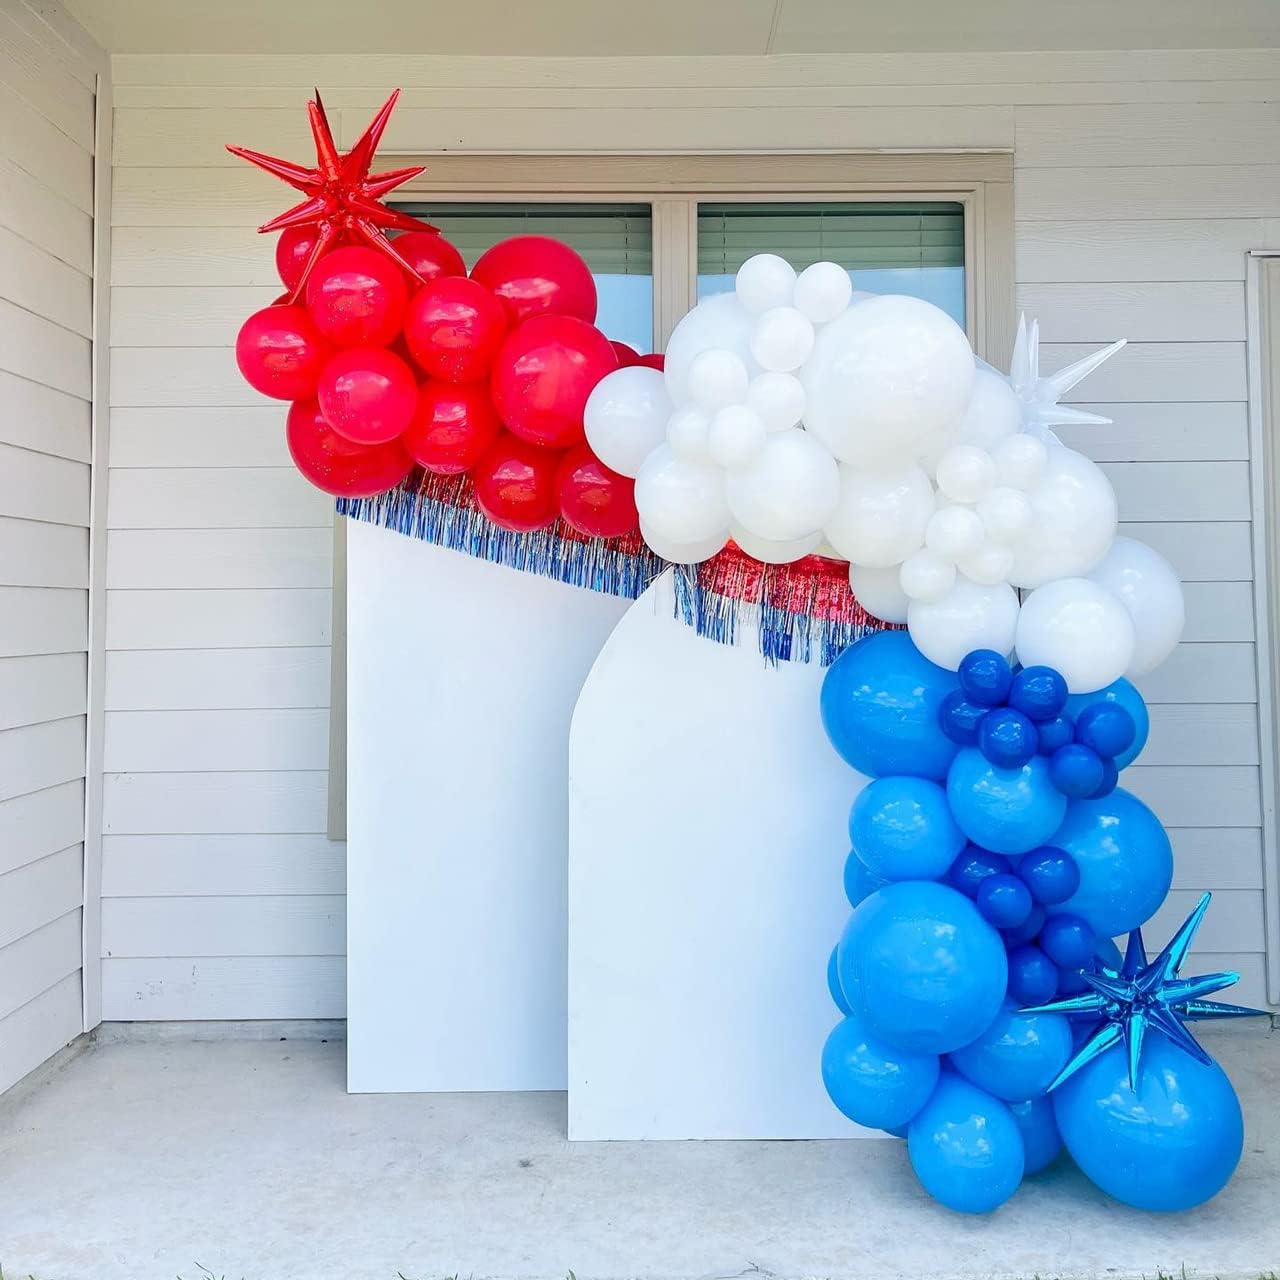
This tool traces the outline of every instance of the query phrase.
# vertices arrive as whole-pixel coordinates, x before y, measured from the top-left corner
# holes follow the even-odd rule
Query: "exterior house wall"
[[[116,56],[115,81],[110,482],[103,881],[103,1016],[110,1019],[340,1016],[343,1011],[343,848],[325,840],[331,540],[330,504],[289,469],[280,409],[240,382],[230,350],[240,318],[277,294],[270,249],[251,229],[286,204],[287,190],[224,153],[228,140],[298,159],[311,154],[302,105],[316,82],[347,145],[393,84],[405,89],[385,146],[400,151],[703,151],[994,148],[1015,151],[1017,302],[1041,320],[1043,362],[1055,368],[1120,335],[1131,345],[1079,389],[1115,426],[1063,433],[1106,467],[1129,531],[1167,554],[1187,580],[1189,627],[1177,655],[1142,685],[1152,704],[1152,742],[1129,782],[1171,828],[1177,859],[1175,890],[1151,930],[1159,938],[1206,886],[1216,901],[1201,933],[1201,964],[1242,970],[1239,999],[1264,1004],[1263,867],[1250,540],[1244,284],[1245,250],[1280,243],[1280,51],[1176,53],[825,56],[562,60],[537,58]]]

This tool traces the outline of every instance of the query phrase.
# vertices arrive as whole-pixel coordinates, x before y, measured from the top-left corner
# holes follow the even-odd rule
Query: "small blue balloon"
[[[829,1096],[838,1109],[853,1122],[873,1129],[904,1126],[921,1110],[937,1084],[940,1068],[938,1055],[894,1049],[872,1034],[858,1016],[847,1016],[829,1034],[822,1053],[822,1076]]]
[[[1111,937],[1101,937],[1097,939],[1095,950],[1095,958],[1101,965],[1114,971],[1118,971],[1122,968],[1123,958],[1118,946]]]
[[[1068,715],[1060,715],[1050,719],[1042,721],[1037,725],[1037,753],[1051,757],[1057,749],[1074,741],[1074,723]]]
[[[978,746],[985,758],[993,764],[1006,768],[1020,767],[1036,754],[1038,742],[1036,727],[1030,719],[1022,713],[1009,707],[1002,707],[988,712],[979,725]]]
[[[1123,1045],[1112,1047],[1070,1077],[1053,1093],[1055,1116],[1063,1141],[1078,1166],[1097,1186],[1123,1203],[1149,1211],[1188,1210],[1212,1198],[1226,1185],[1238,1163],[1243,1147],[1243,1123],[1239,1102],[1227,1076],[1216,1063],[1201,1063],[1160,1034],[1148,1034],[1144,1040],[1137,1092],[1129,1088],[1127,1055]],[[927,1106],[911,1130],[928,1111]]]
[[[1076,799],[1089,798],[1102,783],[1105,777],[1104,762],[1090,747],[1077,743],[1070,743],[1058,749],[1050,760],[1050,776],[1054,786],[1065,796]]]
[[[1027,918],[1021,925],[1002,932],[1003,939],[1007,947],[1016,947],[1033,941],[1038,935],[1047,917],[1045,909],[1040,904],[1035,904]]]
[[[1052,905],[1063,902],[1075,892],[1079,884],[1079,872],[1073,860],[1064,850],[1052,847],[1043,847],[1029,853],[1020,860],[1016,873],[1027,885],[1035,901],[1044,905]]]
[[[1005,873],[1009,870],[1008,859],[972,844],[967,844],[950,868],[947,877],[947,882],[971,898],[975,898],[982,882],[989,877]]]
[[[987,1029],[974,1041],[949,1055],[949,1062],[973,1084],[1006,1101],[1021,1101],[1043,1094],[1072,1056],[1072,1036],[1069,1019],[1061,1013],[1021,1013],[1013,1003],[1006,1001],[1000,1012]]]
[[[952,1072],[944,1071],[931,1098],[911,1123],[908,1134],[908,1152],[914,1170],[928,1193],[950,1209],[968,1213],[986,1213],[998,1207],[1016,1191],[1024,1172],[1025,1154],[1020,1132],[1007,1105]]]
[[[1097,940],[1094,931],[1086,921],[1069,914],[1054,914],[1047,919],[1039,935],[1039,944],[1047,956],[1061,969],[1080,969],[1092,960]]]
[[[946,737],[939,724],[939,710],[945,695],[958,688],[955,674],[929,662],[918,651],[905,631],[882,631],[864,637],[842,652],[825,675],[820,698],[823,724],[835,749],[854,769],[873,777],[906,774],[942,780],[958,747]]]
[[[1103,777],[1098,787],[1092,792],[1088,798],[1099,799],[1111,794],[1115,789],[1118,783],[1118,768],[1113,759],[1102,758]]]
[[[1034,721],[1050,720],[1058,716],[1067,704],[1067,685],[1062,675],[1052,668],[1045,666],[1029,666],[1014,674],[1008,700],[1011,706],[1025,714]]]
[[[855,908],[872,893],[887,882],[872,874],[858,856],[856,851],[851,850],[845,862],[843,880],[845,893],[851,907]]]
[[[1009,973],[1008,996],[1020,1006],[1040,1005],[1053,999],[1058,989],[1058,969],[1036,945],[1024,944],[1015,947],[1009,952],[1008,961]]]
[[[1042,1096],[1025,1101],[1009,1103],[1010,1110],[1023,1138],[1025,1157],[1024,1176],[1030,1176],[1040,1171],[1052,1163],[1062,1149],[1062,1140],[1057,1127],[1052,1100],[1049,1096]]]
[[[959,745],[973,745],[977,743],[980,723],[989,710],[986,706],[968,701],[962,690],[957,689],[947,694],[942,701],[939,714],[941,727],[945,735],[953,742]]]
[[[920,777],[890,776],[871,781],[858,795],[851,810],[849,830],[854,849],[872,874],[886,880],[932,880],[945,874],[965,844],[965,838],[952,816],[944,790],[936,783]]]
[[[839,982],[837,959],[837,948],[832,948],[827,967],[827,981],[829,993],[833,1001],[842,1014],[848,1015],[851,1011],[845,998]]]
[[[1131,747],[1136,737],[1136,726],[1130,713],[1117,703],[1101,700],[1087,705],[1075,719],[1075,736],[1077,741],[1091,748],[1103,757],[1115,758]]]
[[[1082,968],[1063,970],[1059,973],[1059,983],[1058,992],[1060,996],[1079,994],[1092,989],[1084,978],[1084,971],[1097,972],[1102,966],[1118,972],[1122,963],[1122,957],[1113,940],[1109,938],[1097,938],[1094,954],[1089,964]],[[1087,1029],[1092,1029],[1086,1024],[1080,1024]]]
[[[978,749],[962,749],[949,770],[946,793],[956,821],[969,840],[982,847],[1006,855],[1026,852],[1047,842],[1061,823],[1066,810],[1066,798],[1051,782],[1048,762],[1042,757],[1034,757],[1018,769],[1006,769],[990,764]]]
[[[1144,700],[1136,688],[1129,680],[1122,678],[1112,684],[1093,693],[1073,695],[1068,699],[1067,708],[1068,714],[1076,716],[1087,706],[1103,701],[1119,706],[1128,711],[1135,724],[1135,738],[1133,743],[1116,757],[1117,768],[1123,769],[1135,759],[1145,745],[1149,731],[1149,716]]]
[[[998,929],[1016,928],[1025,922],[1031,913],[1033,904],[1029,888],[1016,876],[1008,872],[985,878],[979,886],[976,896],[977,906],[986,920]]]
[[[1010,665],[1004,656],[991,649],[979,649],[970,652],[961,660],[957,673],[961,689],[970,701],[986,707],[995,707],[1003,704],[1010,690],[1012,675]]]

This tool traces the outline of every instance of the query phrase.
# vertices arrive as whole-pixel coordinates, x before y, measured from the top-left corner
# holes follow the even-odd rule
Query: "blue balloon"
[[[1021,925],[1002,931],[1003,939],[1007,947],[1014,947],[1028,943],[1037,937],[1046,919],[1045,909],[1039,904],[1034,904],[1030,913],[1027,918]]]
[[[1122,1044],[1109,1049],[1072,1076],[1053,1093],[1055,1115],[1065,1146],[1084,1173],[1104,1191],[1128,1205],[1149,1211],[1185,1211],[1208,1200],[1225,1186],[1239,1161],[1244,1140],[1240,1105],[1228,1077],[1216,1063],[1203,1064],[1158,1033],[1145,1036],[1136,1094],[1129,1088],[1127,1055]]]
[[[1136,688],[1129,680],[1122,678],[1096,692],[1071,696],[1067,703],[1068,715],[1077,716],[1085,707],[1101,701],[1117,705],[1127,710],[1135,723],[1135,738],[1133,743],[1116,757],[1115,763],[1119,769],[1123,769],[1135,759],[1145,745],[1149,731],[1149,716],[1144,700]]]
[[[1063,711],[1068,699],[1066,681],[1058,671],[1046,666],[1031,666],[1019,670],[1013,677],[1008,700],[1010,705],[1022,712],[1034,721],[1052,720]]]
[[[1052,1000],[1058,990],[1058,969],[1038,947],[1028,944],[1015,946],[1008,954],[1008,992],[1010,999],[1020,1006],[1028,1006],[1042,1004]]]
[[[1087,968],[1090,972],[1097,972],[1103,966],[1118,972],[1122,964],[1122,956],[1114,941],[1109,938],[1100,938],[1096,940],[1094,954]],[[1070,969],[1059,972],[1059,995],[1064,996],[1082,993],[1091,989],[1084,977],[1084,968]],[[1090,1024],[1081,1024],[1087,1031]]]
[[[1000,937],[983,919],[972,902],[952,888],[931,881],[904,881],[885,885],[856,909],[846,926],[837,949],[840,985],[855,1013],[864,1020],[868,1031],[896,1048],[934,1054],[946,1053],[977,1038],[999,1011],[1007,981],[1007,960]]]
[[[851,1011],[840,987],[837,960],[837,949],[833,948],[830,954],[827,967],[827,981],[829,993],[833,1001],[842,1014],[848,1015]]]
[[[976,902],[981,914],[997,929],[1015,928],[1023,924],[1032,913],[1033,903],[1029,888],[1013,874],[1005,873],[985,878],[978,888]]]
[[[885,1126],[883,1131],[896,1138],[905,1139],[908,1135],[909,1128],[909,1124],[893,1126]]]
[[[982,847],[1005,855],[1023,853],[1048,842],[1063,820],[1067,799],[1051,784],[1048,762],[1038,755],[1017,769],[1004,769],[989,763],[977,749],[966,748],[958,754],[948,774],[947,795],[956,821],[969,840]]]
[[[963,691],[957,689],[947,694],[942,701],[939,713],[940,725],[945,735],[953,742],[959,745],[974,745],[978,742],[979,727],[990,708],[966,700]]]
[[[822,1077],[831,1100],[846,1117],[869,1128],[892,1128],[907,1124],[924,1106],[937,1084],[940,1068],[938,1055],[893,1049],[869,1031],[863,1019],[848,1015],[830,1032],[822,1052]]]
[[[1148,920],[1163,901],[1171,885],[1173,868],[1171,844],[1159,821],[1147,806],[1123,788],[1106,797],[1073,802],[1051,843],[1066,850],[1080,871],[1080,885],[1073,895],[1053,910],[1081,917],[1100,937],[1114,937],[1128,932]]]
[[[1074,862],[1064,850],[1051,847],[1042,847],[1024,856],[1018,865],[1017,874],[1027,885],[1035,901],[1045,905],[1052,905],[1063,902],[1075,892],[1079,884],[1079,872]]]
[[[1131,747],[1136,737],[1136,726],[1130,713],[1116,703],[1103,700],[1088,704],[1077,716],[1075,734],[1077,741],[1091,748],[1103,757],[1115,758]]]
[[[874,780],[858,794],[850,813],[849,830],[854,849],[872,874],[888,881],[933,879],[944,875],[964,846],[965,838],[951,815],[944,790],[936,783],[919,777],[893,776]]]
[[[1057,749],[1074,741],[1074,724],[1069,716],[1060,715],[1051,719],[1042,721],[1037,726],[1037,753],[1051,757]]]
[[[844,890],[851,907],[855,908],[872,893],[887,882],[872,874],[858,856],[856,852],[851,850],[845,862],[843,877]]]
[[[971,898],[975,898],[982,882],[989,877],[1006,873],[1009,869],[1009,863],[1006,858],[968,843],[953,863],[947,875],[947,882]]]
[[[1039,936],[1039,945],[1045,953],[1060,969],[1079,969],[1090,962],[1094,954],[1097,940],[1095,933],[1088,923],[1078,917],[1068,914],[1054,914],[1047,919]]]
[[[1025,1155],[1021,1134],[1007,1105],[957,1075],[944,1071],[931,1098],[911,1123],[908,1134],[908,1152],[913,1167],[923,1186],[934,1198],[953,1210],[970,1213],[986,1213],[996,1208],[1015,1192],[1024,1173]]]
[[[1112,758],[1102,758],[1103,779],[1097,788],[1092,792],[1088,798],[1099,799],[1111,794],[1115,789],[1118,783],[1118,768]]]
[[[985,758],[993,764],[1006,768],[1020,767],[1036,754],[1038,742],[1036,727],[1028,717],[1013,708],[1003,707],[989,711],[979,724],[978,745]]]
[[[1101,786],[1106,776],[1103,759],[1091,748],[1079,743],[1070,743],[1058,749],[1049,760],[1050,777],[1054,786],[1067,797],[1077,799],[1089,798]]]
[[[904,774],[942,780],[958,747],[943,734],[938,715],[943,698],[958,687],[955,674],[933,664],[920,654],[905,631],[885,631],[868,635],[844,650],[825,675],[821,693],[821,715],[826,732],[836,750],[853,768],[873,777]]]
[[[1057,1127],[1052,1100],[1047,1095],[1025,1101],[1009,1103],[1010,1110],[1023,1138],[1025,1157],[1024,1176],[1030,1176],[1044,1169],[1055,1159],[1062,1148],[1062,1140]]]
[[[957,673],[960,686],[969,701],[987,707],[998,707],[1006,701],[1012,682],[1012,671],[1006,658],[998,652],[988,649],[971,650],[961,661]]]
[[[1057,1013],[1021,1013],[1013,1003],[1006,1001],[999,1014],[978,1039],[951,1054],[949,1062],[973,1084],[1006,1101],[1021,1101],[1043,1094],[1072,1055],[1071,1024],[1065,1015]]]

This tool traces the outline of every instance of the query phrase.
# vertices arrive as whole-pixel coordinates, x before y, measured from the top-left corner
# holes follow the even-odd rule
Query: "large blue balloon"
[[[1122,678],[1098,691],[1086,694],[1072,695],[1067,702],[1067,713],[1075,718],[1086,706],[1102,701],[1115,704],[1128,711],[1134,722],[1136,733],[1133,743],[1125,750],[1116,756],[1115,763],[1121,770],[1135,759],[1146,743],[1149,732],[1149,715],[1144,700],[1134,685],[1128,679]]]
[[[953,888],[929,881],[902,881],[886,885],[864,901],[852,915],[839,942],[837,960],[841,987],[853,1011],[863,1019],[869,1031],[895,1048],[937,1054],[949,1052],[977,1039],[999,1012],[1007,985],[1007,960],[1001,937],[982,917],[972,902]]]
[[[831,1031],[822,1052],[822,1074],[826,1089],[836,1107],[853,1122],[872,1128],[897,1128],[909,1122],[924,1106],[937,1084],[940,1067],[938,1055],[894,1049],[872,1034],[858,1016],[847,1016]]]
[[[1042,1096],[1025,1101],[1008,1104],[1023,1139],[1025,1158],[1024,1176],[1029,1176],[1042,1170],[1054,1160],[1062,1148],[1063,1143],[1057,1127],[1052,1099],[1048,1096]]]
[[[827,980],[829,993],[833,1001],[842,1014],[847,1015],[851,1012],[846,999],[840,986],[836,951],[834,947],[830,954],[827,967]]]
[[[1056,1118],[1065,1145],[1083,1172],[1103,1190],[1126,1204],[1145,1210],[1172,1211],[1189,1209],[1211,1198],[1226,1185],[1242,1153],[1243,1125],[1240,1105],[1229,1080],[1217,1063],[1202,1064],[1157,1032],[1144,1038],[1137,1093],[1129,1089],[1127,1053],[1118,1044],[1081,1069],[1053,1093]]]
[[[1014,1194],[1024,1173],[1025,1155],[1021,1133],[1007,1105],[954,1074],[944,1071],[931,1098],[911,1123],[908,1132],[908,1152],[914,1170],[928,1193],[948,1207],[966,1213],[988,1213]]]
[[[1087,922],[1099,937],[1116,937],[1140,926],[1159,908],[1171,885],[1173,868],[1172,851],[1166,832],[1150,809],[1130,793],[1118,788],[1105,798],[1072,802],[1060,829],[1049,843],[1069,853],[1080,871],[1080,884],[1072,896],[1050,910],[1075,915]]]
[[[851,851],[846,859],[843,876],[844,890],[851,907],[856,908],[867,897],[877,889],[883,886],[884,880],[870,872],[855,851]]]
[[[890,776],[873,781],[858,794],[850,813],[849,830],[854,849],[872,874],[884,880],[934,879],[944,875],[964,846],[966,838],[954,821],[943,788],[929,779],[907,776]]]
[[[949,771],[946,794],[958,825],[973,843],[1002,854],[1021,854],[1045,844],[1062,823],[1067,800],[1052,784],[1046,759],[1037,755],[1019,768],[1006,769],[990,764],[978,749],[966,748],[958,753]]]
[[[821,691],[821,711],[824,727],[835,749],[853,768],[873,777],[904,774],[942,780],[958,748],[939,727],[939,708],[945,695],[959,687],[955,674],[931,663],[920,654],[905,631],[889,631],[870,634],[844,650],[826,674]]]
[[[1072,1036],[1070,1024],[1065,1015],[1054,1013],[1021,1013],[1013,1003],[1007,1001],[993,1023],[973,1042],[953,1052],[949,1060],[954,1067],[971,1082],[995,1096],[1010,1102],[1024,1101],[1043,1093],[1072,1055]]]

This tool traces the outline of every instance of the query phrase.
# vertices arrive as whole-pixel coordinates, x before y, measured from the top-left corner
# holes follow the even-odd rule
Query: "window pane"
[[[598,326],[609,336],[647,353],[653,346],[652,218],[649,205],[413,202],[396,206],[436,227],[459,249],[469,269],[487,248],[500,240],[519,234],[543,234],[567,242],[586,260],[596,282],[599,298]]]
[[[762,203],[702,203],[698,211],[698,298],[732,289],[736,271],[745,259],[761,251],[781,254],[799,270],[817,261],[835,261],[849,270],[855,288],[878,293],[901,293],[923,298],[942,308],[964,326],[964,244],[963,205],[948,202]]]

